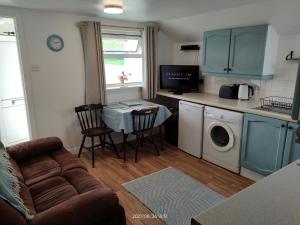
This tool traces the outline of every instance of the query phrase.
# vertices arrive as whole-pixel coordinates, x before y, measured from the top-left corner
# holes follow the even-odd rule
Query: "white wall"
[[[84,103],[84,64],[80,33],[78,27],[76,26],[79,21],[88,20],[100,20],[102,19],[75,15],[36,10],[32,10],[15,8],[0,7],[0,16],[12,16],[16,18],[18,27],[17,31],[21,41],[21,45],[23,64],[25,69],[24,74],[24,78],[29,104],[29,110],[32,127],[32,137],[35,138],[51,136],[58,136],[62,139],[66,147],[71,149],[80,146],[81,137],[79,125],[74,111],[74,107]],[[108,102],[140,98],[142,93],[139,88],[129,88],[131,89],[113,90],[108,91]],[[46,39],[51,34],[59,34],[64,39],[65,45],[64,49],[57,53],[50,51],[46,45]],[[142,26],[138,23],[127,23],[123,22],[102,20],[106,24],[134,26]],[[31,71],[33,65],[39,67],[39,71]]]
[[[202,42],[184,42],[182,43],[174,43],[173,46],[173,55],[172,60],[173,64],[182,65],[201,65],[202,57],[201,50],[200,48],[200,51],[181,51],[180,49],[182,45],[190,44],[193,45],[199,45],[201,49]]]
[[[80,144],[80,134],[77,119],[74,112],[74,107],[84,103],[84,65],[80,35],[76,23],[80,19],[76,16],[26,10],[21,10],[22,17],[23,21],[24,33],[28,55],[29,66],[36,65],[41,69],[38,71],[31,71],[30,76],[32,87],[32,94],[35,112],[36,130],[36,137],[58,136],[63,139],[65,145],[72,148]],[[65,44],[63,51],[56,53],[49,50],[46,45],[46,39],[51,34],[58,34],[63,37]]]
[[[298,62],[291,62],[285,60],[287,54],[292,50],[294,50],[296,54],[300,55],[300,35],[281,35],[279,41],[279,45],[278,49],[277,62],[275,68],[275,76],[273,80],[269,81],[261,81],[260,90],[260,96],[263,97],[272,95],[275,96],[281,96],[293,98],[296,79],[298,67]]]
[[[115,89],[111,89],[107,91],[107,101],[112,103],[113,102],[125,101],[127,100],[140,99],[142,98],[142,94],[141,87],[129,87],[127,88]]]
[[[168,65],[173,64],[173,43],[174,45],[173,39],[164,32],[165,31],[159,30],[158,37],[158,72],[157,70],[158,77],[157,82],[158,90],[160,87],[160,77],[159,66],[162,65]]]
[[[161,65],[165,65],[172,64],[173,52],[173,41],[171,37],[167,35],[164,31],[160,30],[158,34],[158,64]]]

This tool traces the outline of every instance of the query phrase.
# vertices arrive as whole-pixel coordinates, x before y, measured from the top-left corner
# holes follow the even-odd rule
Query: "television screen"
[[[161,65],[160,68],[160,87],[161,89],[165,89],[178,90],[183,91],[198,90],[199,84],[199,66],[183,65]]]

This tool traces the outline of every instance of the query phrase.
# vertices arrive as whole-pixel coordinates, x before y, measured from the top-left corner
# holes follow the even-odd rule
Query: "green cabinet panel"
[[[235,77],[246,79],[268,80],[273,78],[273,72],[271,68],[273,67],[273,56],[274,52],[272,50],[277,49],[277,45],[273,43],[276,38],[269,25],[260,25],[258,26],[244,27],[221,30],[209,31],[204,33],[203,44],[203,74],[216,76]],[[266,42],[273,44],[271,48]]]
[[[266,24],[261,26],[247,27],[242,28],[238,28],[232,29],[231,36],[230,52],[229,69],[230,67],[229,74],[247,75],[245,76],[254,75],[258,75],[263,74],[263,69],[265,53],[266,44],[266,40],[268,27]]]
[[[244,120],[243,135],[242,146],[241,159],[241,163],[242,167],[243,167],[263,175],[268,175],[281,168],[286,134],[287,129],[286,127],[288,122],[284,121],[270,118],[249,114],[245,114]]]
[[[231,31],[232,30],[228,29],[226,30],[222,30],[205,32],[204,34],[203,53],[203,72],[207,72],[220,73],[226,74],[227,73],[226,69],[228,68],[229,53],[230,43],[230,37]]]
[[[300,144],[295,142],[296,138],[296,136],[295,132],[299,125],[295,123],[289,123],[288,126],[286,140],[285,148],[284,153],[283,161],[282,165],[283,167],[296,160],[300,159]]]

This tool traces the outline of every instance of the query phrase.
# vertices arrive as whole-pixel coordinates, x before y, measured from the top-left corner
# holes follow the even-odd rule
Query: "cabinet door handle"
[[[232,68],[228,68],[227,71],[232,71]]]
[[[293,130],[294,128],[290,126],[289,125],[288,129]]]
[[[228,68],[224,68],[224,71],[228,71]]]
[[[281,126],[282,128],[286,127],[286,125],[282,124]]]

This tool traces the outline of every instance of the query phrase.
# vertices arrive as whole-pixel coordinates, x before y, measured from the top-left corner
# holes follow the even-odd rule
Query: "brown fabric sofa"
[[[11,161],[15,170],[21,186],[21,197],[28,208],[30,212],[34,216],[32,220],[26,220],[23,215],[13,208],[5,201],[0,198],[0,225],[26,225],[30,224],[35,225],[126,225],[125,215],[123,207],[119,205],[118,198],[112,190],[102,185],[92,176],[87,171],[84,165],[74,156],[65,149],[60,139],[54,137],[31,141],[10,147],[7,150],[11,157]]]

